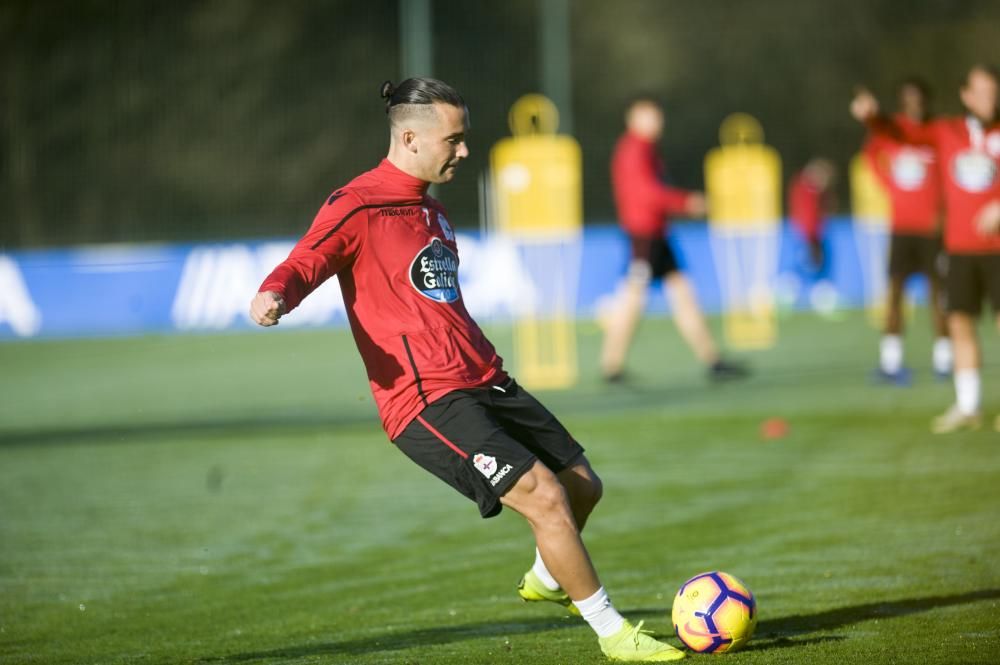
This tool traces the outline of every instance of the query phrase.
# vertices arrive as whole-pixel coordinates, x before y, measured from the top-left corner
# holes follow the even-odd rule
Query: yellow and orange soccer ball
[[[752,636],[757,624],[757,612],[756,601],[750,589],[739,579],[725,572],[715,571],[695,575],[681,586],[673,602],[672,621],[676,635],[691,650],[702,653],[722,653],[735,651],[745,646]]]

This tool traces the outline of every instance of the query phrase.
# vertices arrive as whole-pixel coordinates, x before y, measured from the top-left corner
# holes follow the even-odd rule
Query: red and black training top
[[[828,206],[823,192],[812,180],[806,171],[801,171],[793,177],[789,187],[788,200],[788,214],[790,223],[799,230],[805,239],[811,243],[819,242],[824,226],[826,210]]]
[[[665,169],[663,162],[657,155],[655,143],[627,131],[616,144],[611,162],[611,177],[615,202],[621,227],[631,236],[650,238],[663,237],[669,216],[684,213],[691,192],[667,185],[663,180]]]
[[[891,205],[891,227],[893,232],[899,234],[933,236],[940,234],[942,203],[942,189],[937,154],[934,145],[927,143],[921,144],[920,140],[928,131],[928,123],[916,121],[902,114],[897,114],[892,120],[905,140],[897,141],[883,133],[877,133],[869,137],[864,148],[864,153],[876,175],[887,191]]]
[[[945,212],[944,242],[946,250],[952,254],[1000,254],[1000,234],[983,235],[976,227],[976,219],[985,206],[1000,199],[1000,120],[985,125],[972,116],[936,119],[905,133],[892,118],[878,116],[866,122],[872,135],[888,137],[893,140],[932,146],[936,152],[943,189]]]
[[[506,380],[501,358],[466,310],[458,282],[458,249],[442,205],[426,194],[428,183],[404,173],[385,159],[376,168],[361,175],[331,195],[291,254],[264,281],[259,290],[277,292],[283,297],[289,312],[330,276],[338,276],[352,332],[364,362],[375,401],[386,432],[393,440],[426,405],[454,390],[493,384]]]

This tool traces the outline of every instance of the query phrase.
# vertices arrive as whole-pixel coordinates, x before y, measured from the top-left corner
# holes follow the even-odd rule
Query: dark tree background
[[[0,8],[0,249],[79,243],[149,241],[292,235],[302,232],[329,191],[382,158],[388,139],[377,86],[400,73],[398,0],[331,1],[193,0],[112,1],[2,0]],[[844,168],[863,135],[845,110],[854,85],[866,81],[890,106],[895,81],[919,73],[935,87],[939,112],[959,112],[957,89],[970,63],[1000,61],[1000,3],[993,0],[617,0],[576,0],[571,3],[573,116],[585,161],[585,210],[588,221],[609,221],[613,215],[607,180],[607,158],[621,127],[621,103],[638,90],[654,92],[666,100],[669,123],[662,147],[675,182],[700,188],[703,155],[717,143],[718,124],[731,111],[747,111],[762,121],[767,139],[783,156],[786,176],[812,155],[828,155]],[[519,95],[538,90],[538,0],[482,2],[434,0],[434,74],[460,88],[473,109],[472,158],[453,184],[439,191],[459,226],[474,226],[478,219],[477,175],[486,167],[489,146],[507,133],[506,112]]]

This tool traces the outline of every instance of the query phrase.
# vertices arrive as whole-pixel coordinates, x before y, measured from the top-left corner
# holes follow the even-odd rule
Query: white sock
[[[547,569],[543,561],[539,551],[536,547],[536,558],[532,570],[543,585],[548,589],[554,591],[560,589],[559,584]]]
[[[903,358],[903,349],[901,337],[898,335],[887,335],[882,336],[880,343],[880,366],[883,372],[890,374],[895,374],[901,370]]]
[[[980,404],[980,377],[978,369],[963,369],[955,372],[954,377],[954,381],[956,393],[956,404],[960,412],[967,415],[973,414],[978,412]]]
[[[933,345],[932,360],[934,371],[940,374],[945,374],[950,372],[952,368],[952,349],[951,340],[946,337],[938,337]]]
[[[603,585],[590,597],[581,601],[574,601],[574,605],[580,610],[582,616],[594,630],[600,638],[608,637],[618,632],[624,624],[624,619],[613,606]]]

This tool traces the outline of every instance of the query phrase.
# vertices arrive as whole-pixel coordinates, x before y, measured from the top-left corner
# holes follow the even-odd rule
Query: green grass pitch
[[[605,662],[589,627],[550,608],[519,602],[513,586],[534,557],[529,529],[514,513],[481,521],[473,504],[416,467],[387,442],[375,417],[360,361],[347,332],[274,330],[247,334],[2,344],[0,356],[0,663],[371,664],[584,664]],[[710,386],[665,319],[645,322],[631,360],[635,381],[624,387],[605,387],[596,377],[597,330],[589,322],[580,325],[581,382],[574,391],[538,394],[585,446],[607,490],[584,535],[606,586],[622,612],[673,641],[668,615],[673,593],[686,578],[705,570],[722,569],[742,578],[758,596],[760,623],[747,651],[717,657],[728,663],[955,664],[1000,662],[1000,434],[992,430],[992,417],[1000,411],[1000,343],[991,327],[982,328],[988,364],[983,374],[986,422],[982,431],[945,436],[929,435],[928,421],[952,401],[952,386],[929,376],[930,342],[924,312],[918,312],[906,342],[916,381],[910,389],[871,385],[878,336],[859,313],[833,323],[801,314],[783,320],[777,349],[745,355],[757,372],[746,383]],[[780,440],[762,440],[759,425],[773,415],[787,419],[791,432]],[[510,349],[509,330],[488,330],[502,352]]]

